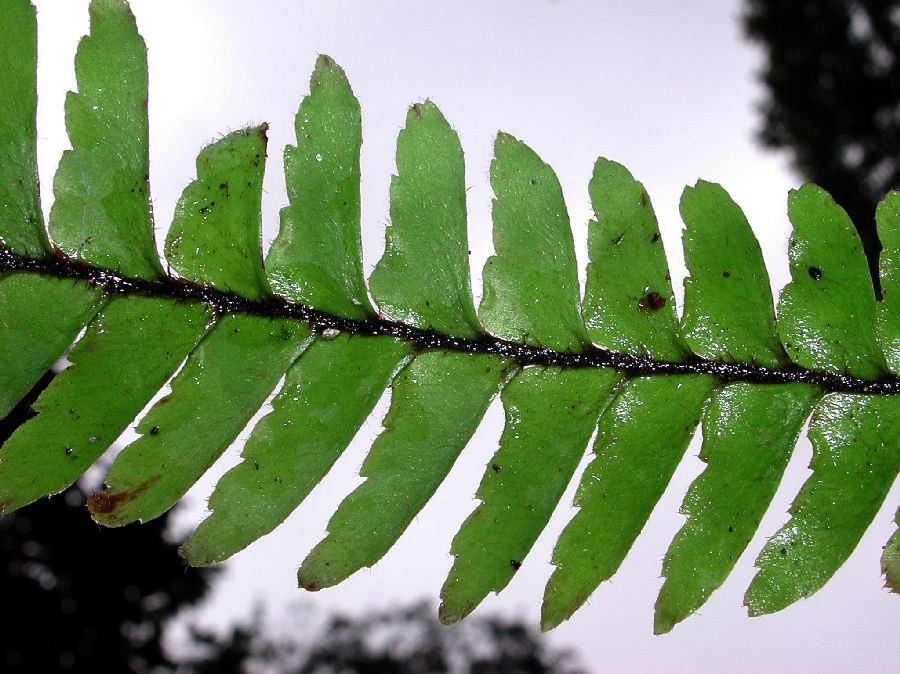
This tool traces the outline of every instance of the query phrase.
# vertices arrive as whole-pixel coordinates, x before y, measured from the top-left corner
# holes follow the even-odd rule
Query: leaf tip
[[[322,589],[326,586],[320,583],[310,574],[301,567],[297,573],[297,580],[299,588],[312,592],[316,592]]]
[[[446,601],[443,601],[440,605],[438,611],[438,616],[439,620],[442,625],[451,625],[457,623],[467,615],[471,611],[460,611],[455,609],[448,605]]]
[[[198,543],[196,533],[185,541],[177,550],[179,556],[191,567],[204,567],[222,561],[211,554],[205,549],[203,545]]]
[[[349,88],[349,82],[344,71],[333,58],[325,54],[318,54],[312,75],[310,79],[310,92],[314,92],[320,88],[332,86],[340,89]]]
[[[560,612],[552,610],[546,603],[542,606],[540,622],[540,628],[542,632],[549,632],[557,627],[567,619]]]
[[[673,612],[667,609],[664,604],[657,602],[654,613],[653,632],[655,636],[660,636],[668,633],[686,616],[678,616]]]
[[[446,120],[438,107],[430,98],[423,101],[414,103],[409,107],[407,115],[407,125],[419,121],[430,121],[445,122]]]
[[[133,497],[127,492],[115,492],[108,489],[91,493],[87,499],[86,506],[94,521],[106,527],[120,527],[136,521],[122,512],[123,505]]]

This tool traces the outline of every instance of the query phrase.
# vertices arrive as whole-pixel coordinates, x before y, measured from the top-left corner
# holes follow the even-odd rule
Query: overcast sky
[[[293,139],[293,118],[318,53],[327,53],[345,68],[363,109],[363,238],[367,273],[381,255],[395,140],[409,104],[430,96],[458,131],[466,154],[474,286],[480,297],[480,267],[491,251],[488,170],[493,136],[502,129],[528,142],[558,173],[570,211],[581,263],[584,267],[586,223],[591,214],[586,187],[598,154],[622,162],[646,185],[658,214],[679,300],[683,271],[677,204],[682,188],[702,177],[723,184],[744,208],[761,242],[776,291],[787,281],[786,191],[799,184],[782,157],[762,152],[752,138],[762,91],[753,78],[762,56],[742,39],[738,21],[741,3],[733,0],[698,0],[691,2],[538,0],[372,1],[131,0],[150,54],[151,183],[160,242],[182,188],[194,177],[194,155],[206,143],[228,130],[267,120],[271,125],[263,225],[267,243],[277,232],[277,210],[286,203],[280,150]],[[700,612],[664,637],[652,637],[652,608],[659,585],[660,559],[683,519],[676,513],[684,491],[701,469],[696,440],[618,576],[598,590],[584,609],[550,636],[555,643],[575,646],[595,671],[636,672],[806,671],[833,672],[887,670],[900,662],[900,600],[882,589],[878,561],[900,494],[898,484],[852,559],[821,593],[774,616],[750,620],[740,604],[753,572],[752,562],[764,541],[784,522],[786,509],[806,475],[811,451],[805,438],[799,444],[771,510],[731,578]],[[198,618],[215,626],[249,614],[253,602],[263,598],[276,616],[284,604],[301,599],[323,609],[359,610],[436,596],[450,566],[449,541],[474,504],[473,494],[502,429],[502,410],[497,402],[437,495],[383,562],[334,589],[313,595],[295,589],[295,569],[322,534],[329,515],[359,480],[355,473],[380,427],[386,398],[328,477],[283,527],[232,560]],[[51,178],[66,141],[62,112],[65,89],[75,88],[71,65],[78,38],[87,30],[87,0],[39,0],[40,52],[39,148],[45,212],[49,212]],[[498,612],[523,618],[536,625],[553,542],[570,515],[574,482],[548,528],[505,593],[485,601],[478,613]],[[191,505],[178,520],[184,526],[202,517],[204,499],[219,475],[237,460],[237,446],[191,494]]]

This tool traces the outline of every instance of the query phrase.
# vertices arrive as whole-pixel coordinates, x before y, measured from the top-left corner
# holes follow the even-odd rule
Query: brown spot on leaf
[[[808,273],[811,278],[816,281],[821,279],[823,274],[820,268],[811,265],[808,269]]]
[[[665,297],[655,292],[647,292],[641,299],[638,304],[639,310],[645,312],[656,311],[664,307],[666,303]]]
[[[153,484],[160,479],[160,475],[155,475],[129,491],[114,492],[108,489],[93,492],[87,499],[87,506],[89,511],[94,514],[109,514],[114,512],[120,508],[123,504],[134,499]]]
[[[94,492],[88,497],[87,502],[88,510],[92,513],[104,514],[112,512],[116,509],[129,498],[129,492],[124,492],[114,493],[104,490],[105,491]]]
[[[647,207],[649,203],[649,198],[646,192],[642,191],[639,201],[641,207]]]
[[[513,559],[509,561],[511,566],[514,570],[518,570],[521,566],[522,562],[517,560]]]

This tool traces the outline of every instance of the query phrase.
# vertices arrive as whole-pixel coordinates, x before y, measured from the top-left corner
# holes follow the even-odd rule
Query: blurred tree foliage
[[[767,61],[760,76],[768,91],[762,106],[765,121],[759,137],[768,146],[787,150],[801,176],[824,186],[849,213],[858,228],[877,285],[877,257],[881,248],[875,231],[874,208],[888,191],[900,187],[900,23],[900,0],[748,0],[743,22],[748,35],[765,49]]]
[[[0,518],[0,591],[5,609],[0,615],[0,672],[149,672],[172,666],[160,643],[165,622],[183,608],[200,600],[206,594],[213,572],[186,568],[177,553],[178,544],[165,538],[168,515],[138,527],[102,529],[91,520],[84,506],[86,495],[76,486],[56,497],[40,501]],[[30,416],[30,405],[53,377],[49,372],[22,403],[0,424],[0,444]]]
[[[332,617],[323,628],[306,634],[307,642],[271,637],[259,612],[251,623],[234,627],[224,639],[194,629],[194,640],[207,646],[201,658],[185,664],[178,672],[186,674],[416,674],[581,674],[582,670],[571,651],[549,648],[540,633],[519,623],[492,617],[470,617],[463,623],[448,627],[439,624],[434,607],[423,601],[404,608],[370,613],[354,618],[343,616]]]

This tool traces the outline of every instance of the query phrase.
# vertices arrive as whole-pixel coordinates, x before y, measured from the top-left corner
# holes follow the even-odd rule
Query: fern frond
[[[299,584],[310,590],[329,587],[381,559],[437,490],[499,394],[506,426],[476,494],[478,503],[452,541],[453,566],[441,592],[441,620],[458,621],[511,581],[554,512],[594,432],[593,458],[579,480],[575,514],[558,539],[544,596],[542,626],[548,630],[570,617],[621,564],[675,472],[698,425],[702,425],[704,468],[681,505],[687,519],[665,556],[654,630],[663,633],[698,609],[726,579],[766,513],[805,421],[813,446],[812,475],[795,498],[789,522],[765,545],[745,601],[753,615],[779,610],[823,586],[853,550],[900,471],[900,193],[891,193],[877,210],[884,300],[876,302],[858,237],[844,211],[822,189],[808,184],[789,196],[791,279],[775,307],[760,248],[742,212],[719,185],[701,181],[683,193],[686,304],[680,320],[657,222],[645,188],[622,165],[600,158],[588,188],[596,218],[589,223],[587,283],[581,295],[567,210],[556,174],[528,145],[505,133],[497,136],[491,170],[495,254],[485,263],[482,305],[474,309],[468,260],[464,163],[459,138],[432,101],[412,105],[398,141],[385,250],[367,285],[363,272],[360,230],[360,108],[344,73],[330,57],[320,57],[296,119],[296,144],[284,150],[288,197],[277,239],[262,260],[260,220],[267,126],[237,130],[200,151],[196,179],[182,192],[165,245],[166,273],[156,256],[147,177],[146,50],[125,0],[92,0],[91,29],[75,56],[79,92],[67,98],[66,118],[73,149],[63,156],[54,184],[56,200],[45,231],[39,205],[35,156],[35,12],[28,0],[8,0],[0,5],[0,399],[4,416],[73,341],[70,363],[33,405],[36,412],[0,449],[0,511],[8,512],[71,485],[92,465],[168,381],[171,388],[137,423],[138,438],[120,453],[88,505],[96,521],[112,527],[152,519],[172,507],[234,441],[282,380],[269,412],[255,424],[237,465],[220,479],[209,501],[209,514],[181,548],[191,565],[221,562],[277,527],[326,475],[389,386],[390,408],[360,472],[366,480],[339,504],[323,539],[300,565]],[[890,588],[900,587],[900,554],[895,533],[880,562]]]

